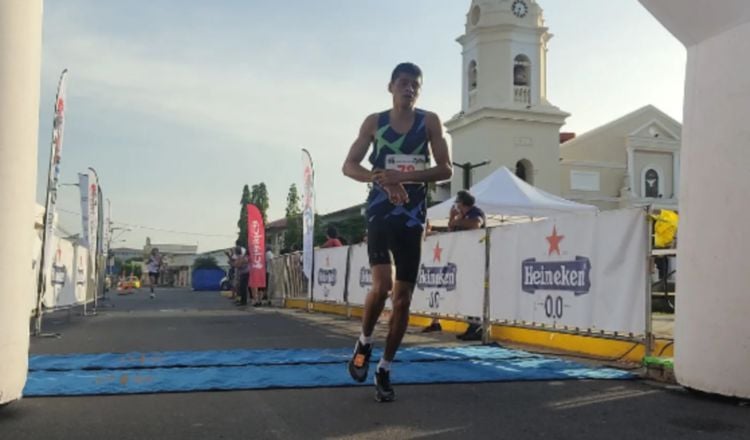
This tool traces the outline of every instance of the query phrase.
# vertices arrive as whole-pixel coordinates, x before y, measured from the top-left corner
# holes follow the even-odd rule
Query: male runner
[[[161,267],[162,263],[162,257],[157,248],[153,248],[150,255],[147,263],[147,267],[149,279],[150,289],[150,298],[153,299],[155,298],[155,292],[154,288],[158,280]]]
[[[375,375],[376,401],[391,401],[396,397],[390,382],[390,367],[407,327],[411,297],[418,273],[426,211],[427,182],[446,180],[452,176],[452,166],[440,119],[436,114],[415,107],[422,83],[422,71],[413,63],[401,63],[393,70],[388,90],[392,95],[392,109],[369,115],[362,125],[358,136],[351,147],[343,167],[344,175],[361,182],[373,182],[367,201],[368,235],[368,254],[371,267],[373,284],[366,300],[361,333],[349,364],[349,372],[356,381],[366,381],[373,344],[372,333],[391,291],[393,308],[383,356],[377,366]],[[365,169],[361,164],[371,144],[373,149],[368,159],[373,169]],[[396,266],[395,283],[393,283],[392,262]],[[430,151],[434,159],[436,166],[430,167]]]

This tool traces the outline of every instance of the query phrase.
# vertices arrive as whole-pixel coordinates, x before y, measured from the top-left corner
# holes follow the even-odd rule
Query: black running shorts
[[[370,265],[389,264],[396,264],[396,280],[415,284],[417,279],[420,262],[423,233],[422,228],[409,228],[402,224],[376,220],[368,224],[368,253]]]

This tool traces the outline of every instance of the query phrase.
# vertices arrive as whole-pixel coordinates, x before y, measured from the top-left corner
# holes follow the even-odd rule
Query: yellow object
[[[654,227],[654,246],[657,248],[663,248],[671,246],[674,241],[677,231],[679,219],[679,215],[674,211],[662,209],[658,215],[651,215],[655,222]]]

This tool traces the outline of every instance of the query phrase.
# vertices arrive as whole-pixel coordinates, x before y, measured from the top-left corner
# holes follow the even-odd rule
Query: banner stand
[[[307,310],[312,313],[313,309],[313,301],[314,303],[313,294],[313,288],[315,269],[316,269],[315,262],[315,258],[312,258],[311,265],[310,275],[308,278],[308,305]]]

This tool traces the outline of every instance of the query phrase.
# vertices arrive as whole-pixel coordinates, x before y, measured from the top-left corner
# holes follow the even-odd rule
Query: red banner
[[[249,281],[249,287],[254,288],[266,288],[265,233],[264,225],[261,213],[255,205],[249,204],[247,206],[248,234],[248,255],[250,268]]]

